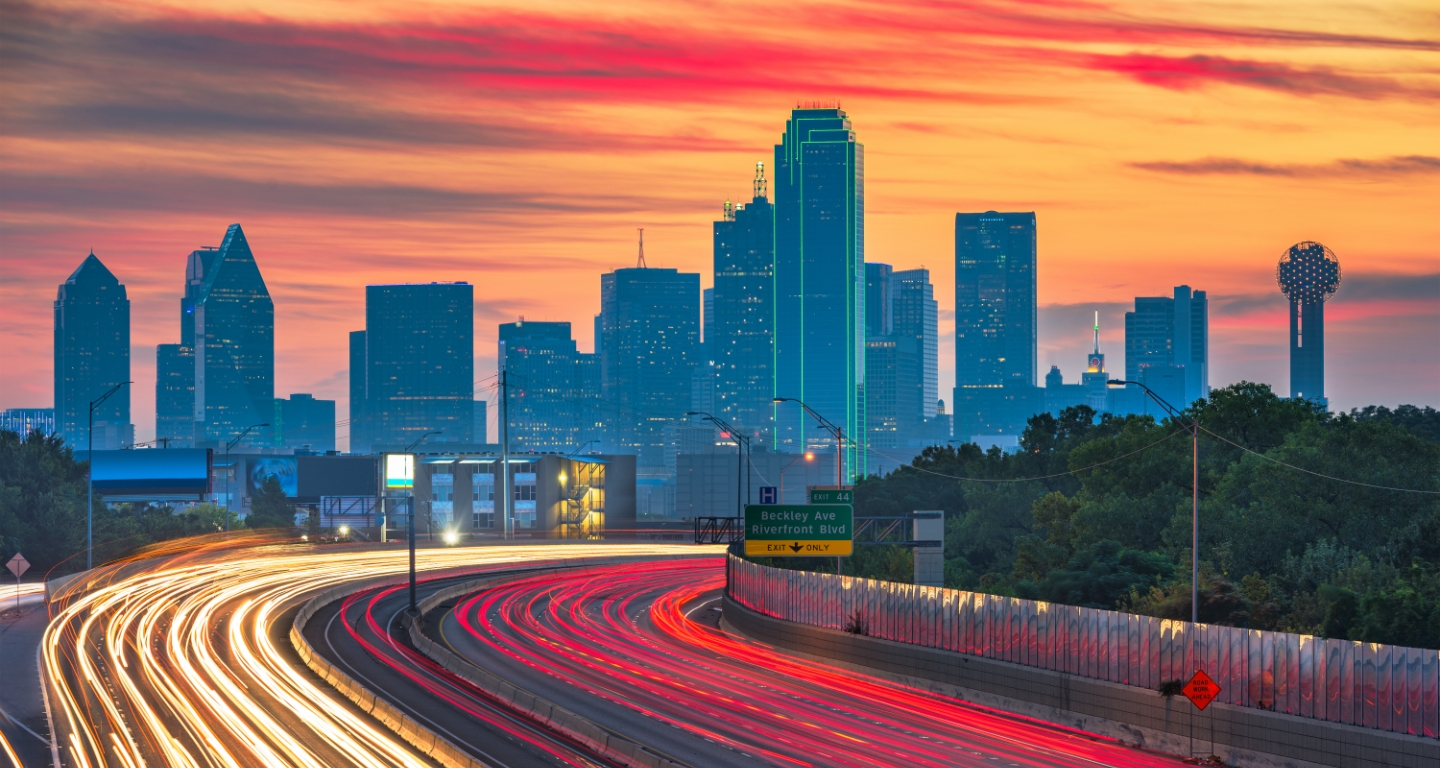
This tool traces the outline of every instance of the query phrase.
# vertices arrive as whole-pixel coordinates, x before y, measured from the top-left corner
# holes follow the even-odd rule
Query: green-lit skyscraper
[[[81,450],[89,445],[90,404],[116,385],[130,380],[130,306],[125,287],[92,252],[58,289],[54,309],[54,390],[55,430],[71,446]],[[130,391],[123,387],[94,411],[95,449],[116,449],[128,446],[133,440],[133,428],[130,423]]]
[[[844,456],[847,476],[863,476],[866,464],[864,202],[864,154],[845,113],[837,108],[798,108],[793,110],[781,143],[775,146],[774,184],[775,200],[775,396],[799,399],[842,429],[851,443]],[[834,441],[793,403],[783,403],[775,408],[774,447],[796,452],[811,446],[829,450]]]

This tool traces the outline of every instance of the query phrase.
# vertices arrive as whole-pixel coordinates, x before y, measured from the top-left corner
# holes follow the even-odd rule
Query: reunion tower
[[[1335,254],[1322,244],[1306,241],[1292,246],[1280,259],[1276,272],[1277,284],[1290,302],[1290,377],[1292,398],[1305,398],[1324,404],[1324,303],[1334,295],[1341,280],[1341,269]]]

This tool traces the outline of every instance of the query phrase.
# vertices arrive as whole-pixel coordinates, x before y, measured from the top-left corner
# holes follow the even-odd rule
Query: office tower
[[[472,421],[473,419],[472,438],[475,443],[489,443],[488,434],[488,404],[486,400],[476,399],[473,403]]]
[[[897,337],[915,339],[919,354],[916,386],[920,388],[919,398],[920,410],[918,418],[931,419],[937,415],[938,393],[938,305],[934,298],[928,269],[894,271],[890,278],[890,296],[891,334]]]
[[[1105,356],[1100,350],[1099,339],[1100,324],[1097,310],[1095,316],[1093,348],[1087,359],[1087,366],[1081,377],[1083,387],[1087,396],[1086,402],[1097,414],[1109,411],[1110,395],[1108,385],[1110,377],[1106,369]]]
[[[712,330],[715,320],[714,307],[714,287],[702,290],[702,316],[701,343],[706,347],[705,356],[709,358],[712,339]]]
[[[587,362],[582,362],[568,322],[522,321],[499,325],[497,370],[506,371],[509,391],[508,411],[510,451],[573,452],[585,441],[594,439],[594,424],[600,396],[598,388],[586,388]]]
[[[867,263],[866,309],[867,323],[867,420],[872,438],[880,442],[874,447],[900,448],[925,446],[945,437],[936,419],[938,402],[938,309],[926,269],[894,271],[889,264]],[[872,372],[871,363],[882,368]]]
[[[1126,313],[1126,380],[1143,383],[1176,408],[1183,408],[1198,399],[1208,397],[1208,302],[1206,293],[1183,285],[1174,288],[1173,295],[1168,297],[1136,297],[1134,310]],[[1154,413],[1153,406],[1134,401],[1141,413]]]
[[[336,405],[334,400],[320,400],[307,393],[295,393],[287,399],[276,398],[271,431],[277,436],[280,447],[291,449],[306,449],[319,453],[336,450]]]
[[[1324,405],[1328,402],[1324,389],[1324,304],[1337,292],[1341,279],[1341,269],[1335,254],[1322,244],[1306,241],[1293,246],[1281,257],[1276,273],[1278,286],[1290,302],[1290,362],[1291,398],[1307,398]]]
[[[9,408],[0,413],[0,430],[12,431],[20,435],[22,440],[33,431],[38,431],[47,437],[56,433],[55,414],[55,408]]]
[[[967,439],[974,435],[1019,435],[1029,417],[1043,408],[1043,391],[1036,387],[1037,335],[1037,241],[1036,218],[1033,212],[996,213],[956,213],[956,284],[955,307],[956,385],[953,403],[956,436]]]
[[[698,356],[701,293],[698,274],[679,272],[673,269],[639,267],[619,269],[601,276],[600,359],[601,388],[604,402],[606,442],[617,452],[637,454],[640,470],[664,468],[665,426],[684,417],[691,408],[691,370]]]
[[[851,442],[842,457],[848,477],[864,476],[866,459],[865,370],[864,152],[845,113],[837,108],[797,108],[792,112],[781,143],[775,146],[775,395],[799,400],[843,430]],[[799,451],[810,446],[826,450],[835,443],[796,403],[786,402],[775,407],[774,446],[785,451]]]
[[[156,348],[155,433],[156,443],[164,447],[192,447],[194,442],[194,414],[195,362],[192,348],[181,344],[161,344]]]
[[[886,263],[866,262],[865,266],[866,274],[865,303],[865,326],[867,337],[887,335],[892,332],[893,310],[891,299],[893,267]]]
[[[732,207],[727,201],[724,219],[714,224],[714,259],[713,320],[707,318],[706,339],[715,366],[714,401],[717,415],[762,444],[770,441],[773,406],[775,353],[774,342],[774,209],[768,198],[763,163],[757,163],[751,203]]]
[[[364,443],[358,446],[352,441],[352,453],[374,449],[399,450],[424,437],[427,443],[473,443],[473,287],[465,282],[447,283],[434,282],[423,284],[366,285],[366,327],[363,338],[364,397],[358,409],[362,415]],[[352,333],[352,361],[357,356],[357,339]],[[352,399],[352,415],[357,410]]]
[[[54,405],[57,431],[70,446],[80,449],[89,448],[90,404],[116,385],[130,381],[130,305],[125,288],[94,254],[90,253],[58,289],[54,309]],[[119,449],[133,443],[133,427],[130,421],[130,390],[123,386],[93,412],[96,449]]]
[[[349,413],[348,418],[349,452],[358,454],[368,451],[370,441],[365,432],[364,408],[366,397],[367,368],[366,363],[366,332],[362,330],[349,332]]]
[[[240,224],[230,225],[219,248],[193,251],[187,265],[187,289],[182,308],[190,320],[193,336],[182,330],[182,345],[194,349],[194,438],[197,444],[223,445],[243,433],[248,427],[270,422],[273,412],[274,388],[274,306]],[[247,434],[236,448],[273,445],[273,432],[256,427]]]
[[[919,375],[923,366],[917,339],[892,335],[878,335],[867,338],[866,379],[868,445],[892,466],[897,462],[904,463],[909,458],[894,450],[908,446],[910,438],[918,438],[921,431],[923,406],[920,397],[923,390]]]

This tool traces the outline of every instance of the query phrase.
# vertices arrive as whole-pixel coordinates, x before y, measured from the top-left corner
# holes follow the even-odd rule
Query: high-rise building
[[[775,146],[775,396],[799,400],[844,431],[850,443],[843,454],[845,473],[852,478],[866,473],[865,358],[864,153],[846,113],[837,108],[796,108],[791,114],[781,143]],[[793,401],[776,406],[773,445],[781,451],[798,452],[806,448],[830,450],[835,441]]]
[[[156,354],[155,435],[157,443],[167,447],[192,447],[194,442],[194,417],[195,363],[193,349],[182,344],[158,344]]]
[[[1036,385],[1037,343],[1037,241],[1036,218],[1033,212],[997,213],[956,213],[956,284],[955,305],[956,386],[953,401],[955,435],[964,438],[984,434],[1018,435],[1029,416],[1043,408],[1043,394]]]
[[[130,306],[125,287],[91,252],[58,289],[54,310],[54,402],[56,430],[70,446],[80,449],[89,448],[90,404],[116,385],[130,382]],[[128,386],[122,388],[94,409],[95,449],[120,449],[133,443],[133,426],[130,421],[130,392]]]
[[[1194,401],[1208,396],[1208,302],[1206,293],[1183,285],[1175,287],[1171,297],[1136,297],[1134,310],[1125,314],[1126,342],[1125,379],[1143,383],[1176,408],[1184,408]],[[1139,410],[1145,413],[1153,412],[1151,407],[1135,400]]]
[[[366,328],[364,334],[364,397],[360,407],[366,444],[357,446],[352,438],[352,453],[380,446],[405,446],[428,434],[427,443],[472,443],[474,378],[473,373],[473,287],[465,282],[366,286]],[[352,418],[357,408],[352,400]]]
[[[869,262],[865,264],[866,276],[865,299],[865,324],[867,337],[890,335],[892,327],[894,315],[891,300],[893,267],[889,264]]]
[[[1325,405],[1328,401],[1324,388],[1324,304],[1337,292],[1341,279],[1341,269],[1334,252],[1320,243],[1305,241],[1292,246],[1281,258],[1277,268],[1277,284],[1290,302],[1289,319],[1291,397],[1309,399]]]
[[[942,430],[935,418],[937,413],[938,356],[937,352],[938,310],[926,269],[894,271],[890,264],[867,263],[866,308],[867,347],[866,376],[868,429],[875,451],[925,446],[948,437],[948,429]],[[896,461],[909,461],[905,451],[887,453],[891,466]]]
[[[488,437],[488,404],[486,400],[477,399],[473,401],[473,410],[472,417],[473,421],[472,438],[476,443],[489,443]]]
[[[194,438],[197,443],[223,444],[253,426],[271,422],[274,406],[274,306],[240,224],[230,225],[219,248],[193,251],[187,265],[187,291],[181,307],[189,318],[191,331],[182,331],[182,345],[194,349]],[[273,431],[258,428],[250,431],[236,448],[273,446]]]
[[[915,339],[919,357],[916,385],[919,389],[920,419],[932,419],[937,415],[938,393],[938,305],[933,296],[933,287],[928,270],[924,268],[892,272],[890,297],[891,333],[898,337]]]
[[[515,451],[572,452],[585,442],[597,438],[594,427],[600,396],[598,389],[585,387],[586,370],[571,334],[570,322],[522,321],[500,325],[497,369],[507,374],[510,449]]]
[[[679,273],[676,269],[638,267],[619,269],[601,276],[600,367],[607,443],[613,451],[636,453],[639,471],[654,470],[665,466],[666,426],[681,419],[691,410],[692,370],[698,355],[701,292],[698,273]]]
[[[293,449],[307,449],[318,453],[336,450],[336,405],[334,400],[320,400],[307,393],[296,393],[286,399],[277,397],[271,431],[278,436],[279,447]]]
[[[35,430],[48,437],[56,432],[55,415],[55,408],[9,408],[0,413],[0,430],[16,432],[23,439]]]
[[[716,414],[758,442],[769,443],[775,393],[774,209],[768,199],[763,164],[758,162],[751,203],[732,207],[727,201],[723,220],[714,224],[714,265],[713,314],[707,317],[706,340],[714,365],[714,402]]]
[[[364,407],[367,395],[366,330],[349,332],[349,408],[348,429],[350,453],[366,453],[371,443],[365,431]]]

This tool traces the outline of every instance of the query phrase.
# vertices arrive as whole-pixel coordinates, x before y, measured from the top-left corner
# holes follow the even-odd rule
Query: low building
[[[55,434],[55,412],[53,408],[9,408],[0,413],[0,430],[14,431],[21,435],[22,439],[33,431],[39,431],[46,436]]]
[[[807,485],[834,485],[836,478],[834,453],[797,454],[758,452],[747,454],[748,477],[742,476],[737,465],[738,455],[732,451],[728,453],[681,454],[677,456],[677,472],[675,480],[676,516],[684,520],[699,517],[733,517],[741,513],[738,499],[748,496],[746,503],[760,503],[761,488],[766,486],[778,488],[781,504],[807,504]]]

